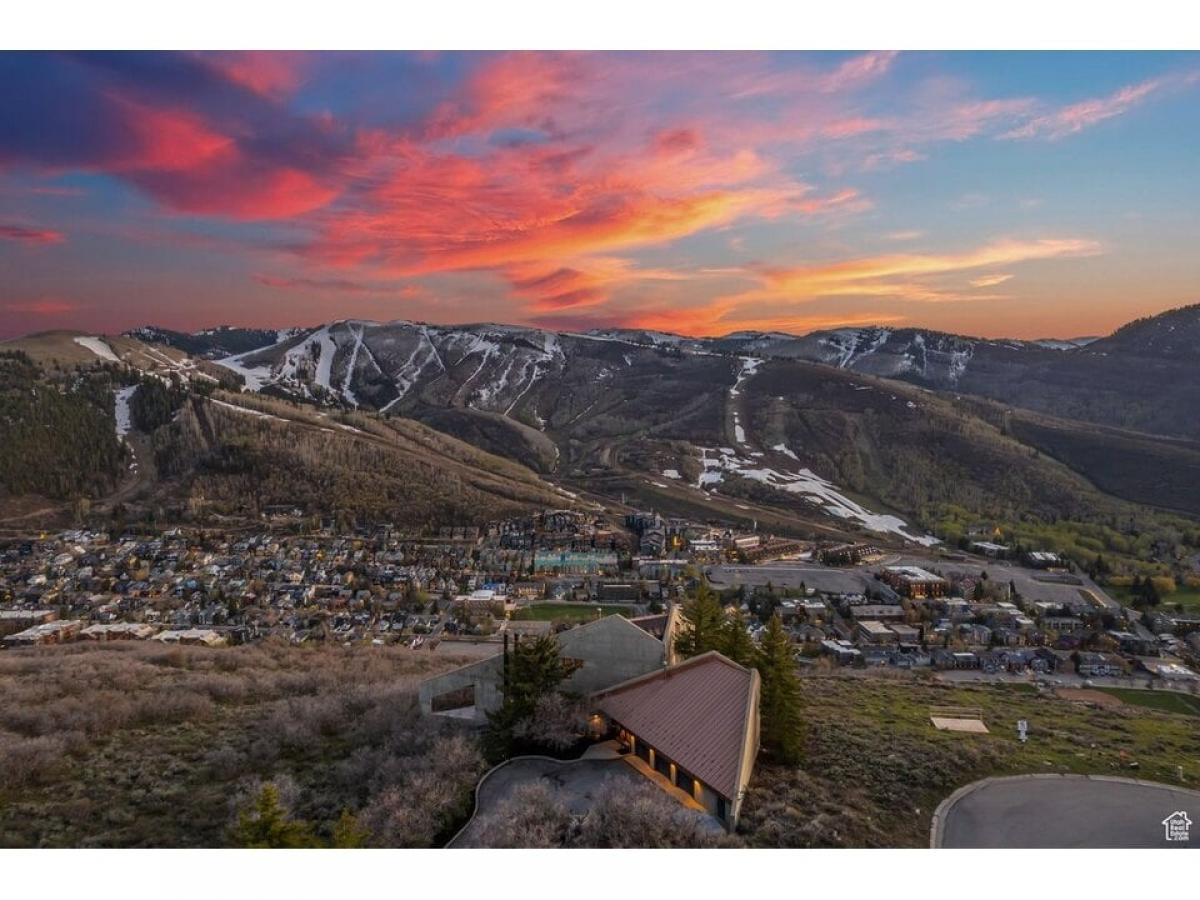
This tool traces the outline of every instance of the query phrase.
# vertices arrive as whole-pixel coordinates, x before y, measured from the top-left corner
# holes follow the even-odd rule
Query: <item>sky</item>
[[[29,53],[0,54],[0,338],[61,327],[112,333],[147,323],[189,331],[221,324],[285,328],[343,319],[521,323],[560,331],[628,326],[708,336],[747,330],[803,332],[845,325],[917,326],[986,337],[1066,337],[1103,334],[1133,318],[1200,301],[1200,53],[697,53]]]

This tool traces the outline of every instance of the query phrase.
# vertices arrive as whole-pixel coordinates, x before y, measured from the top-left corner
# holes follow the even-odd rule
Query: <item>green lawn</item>
[[[1186,613],[1200,613],[1200,590],[1184,588],[1162,597],[1158,610],[1173,611],[1177,603],[1182,605]],[[1132,605],[1133,598],[1129,587],[1105,586],[1105,590],[1118,601],[1126,605]]]
[[[599,617],[617,614],[627,614],[631,611],[629,607],[616,605],[602,605],[579,603],[539,603],[521,608],[512,617],[517,620],[551,621],[556,622],[584,622],[593,620]]]
[[[1166,712],[1196,716],[1200,716],[1200,699],[1193,696],[1166,691],[1110,688],[1097,688],[1105,693],[1115,696],[1125,703]]]

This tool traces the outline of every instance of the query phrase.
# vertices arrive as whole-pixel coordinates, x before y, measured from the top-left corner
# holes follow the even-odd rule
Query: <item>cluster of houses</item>
[[[808,660],[823,655],[838,665],[899,668],[970,669],[990,674],[1074,672],[1084,677],[1112,677],[1138,672],[1177,679],[1196,678],[1188,666],[1200,660],[1200,622],[1159,612],[1145,616],[1132,609],[1113,610],[1086,591],[1077,591],[1070,599],[1049,601],[1020,596],[1012,582],[986,578],[986,573],[943,575],[912,565],[881,567],[869,592],[835,593],[804,590],[802,596],[783,599],[777,609]]]
[[[496,581],[527,598],[540,597],[553,587],[564,593],[574,583],[520,582],[526,573],[495,562],[497,537],[470,528],[420,537],[380,529],[356,536],[287,536],[266,531],[252,534],[173,530],[154,535],[113,535],[75,530],[0,546],[0,646],[13,647],[77,640],[155,640],[199,644],[240,643],[277,635],[297,643],[309,640],[396,640],[437,631],[453,599]]]
[[[0,546],[0,647],[17,647],[77,640],[148,640],[201,645],[241,643],[278,635],[291,641],[407,643],[409,646],[437,646],[443,640],[500,640],[504,634],[547,633],[553,617],[516,615],[522,606],[543,603],[584,602],[625,609],[627,617],[662,615],[682,598],[691,579],[707,564],[803,554],[831,566],[867,565],[877,573],[866,590],[839,593],[802,588],[788,597],[769,596],[806,660],[824,656],[839,665],[901,668],[976,669],[986,673],[1075,671],[1086,678],[1145,671],[1163,678],[1186,679],[1200,661],[1200,618],[1161,610],[1111,609],[1091,592],[1073,589],[1058,592],[1053,600],[1021,595],[1004,577],[988,578],[985,571],[944,573],[934,565],[868,565],[881,557],[873,544],[802,546],[753,533],[723,531],[654,513],[634,513],[615,523],[597,515],[561,509],[500,521],[484,527],[447,528],[421,535],[384,526],[353,533],[286,534],[171,530],[155,535],[118,535],[75,530]],[[1062,579],[1054,554],[1028,553],[1039,579]],[[754,591],[771,594],[771,586],[755,588],[743,602],[751,622],[762,618]]]
[[[658,611],[683,594],[682,574],[695,560],[689,551],[639,556],[637,531],[598,516],[570,510],[551,510],[477,527],[444,528],[428,533],[406,533],[384,525],[346,535],[329,528],[308,536],[267,528],[251,533],[196,529],[120,535],[78,530],[0,544],[0,646],[17,647],[77,640],[157,640],[196,644],[243,643],[277,635],[296,643],[314,640],[431,643],[435,640],[499,635],[518,604],[582,601],[628,607],[631,615]],[[692,529],[686,533],[699,540],[708,529]]]

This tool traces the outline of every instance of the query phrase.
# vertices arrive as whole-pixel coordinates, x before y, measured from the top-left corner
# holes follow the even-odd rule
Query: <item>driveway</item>
[[[605,784],[614,779],[625,779],[647,791],[659,790],[622,758],[597,759],[588,758],[571,761],[560,761],[539,757],[525,757],[512,760],[486,774],[478,788],[476,813],[470,822],[447,846],[455,848],[467,848],[483,846],[479,841],[483,823],[491,812],[521,784],[537,781],[542,781],[554,788],[574,815],[582,815],[590,809]],[[704,819],[716,831],[722,831],[720,824],[712,817],[699,813],[692,813]]]
[[[964,848],[1200,848],[1200,791],[1129,779],[1067,775],[1063,776],[1024,776],[984,780],[954,793],[935,813],[932,840],[934,847]],[[1166,841],[1163,820],[1182,810],[1192,822],[1189,841]]]

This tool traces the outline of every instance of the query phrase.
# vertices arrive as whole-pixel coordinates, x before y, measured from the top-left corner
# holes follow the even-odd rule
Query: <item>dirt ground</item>
[[[1101,691],[1088,689],[1060,688],[1055,691],[1056,696],[1060,698],[1074,701],[1094,703],[1100,706],[1111,707],[1119,707],[1124,705],[1123,701],[1117,697]]]

